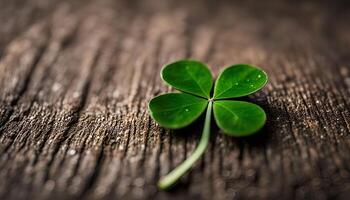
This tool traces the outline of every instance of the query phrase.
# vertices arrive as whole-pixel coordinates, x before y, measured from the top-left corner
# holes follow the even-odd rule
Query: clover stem
[[[209,101],[206,113],[206,116],[203,130],[201,138],[197,147],[193,153],[182,163],[178,166],[172,171],[168,174],[159,180],[158,184],[158,188],[165,190],[169,188],[174,184],[178,181],[177,180],[181,178],[192,166],[202,155],[207,147],[209,141],[210,135],[211,114],[212,110],[212,101]]]

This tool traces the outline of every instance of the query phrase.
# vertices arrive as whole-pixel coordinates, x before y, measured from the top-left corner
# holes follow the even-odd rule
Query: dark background
[[[348,1],[168,1],[164,0],[126,1],[101,0],[97,1],[69,0],[0,0],[0,199],[206,199],[348,199],[350,192],[350,11]],[[267,111],[267,124],[257,136],[239,139],[224,136],[213,123],[210,145],[203,157],[172,191],[159,192],[155,185],[160,176],[166,174],[188,156],[196,146],[202,129],[202,119],[188,128],[178,131],[167,130],[160,127],[150,118],[147,108],[148,101],[154,96],[172,90],[160,80],[159,72],[163,64],[185,58],[198,59],[208,64],[216,76],[225,66],[238,63],[254,64],[264,69],[269,74],[269,84],[261,91],[246,99],[261,106]]]

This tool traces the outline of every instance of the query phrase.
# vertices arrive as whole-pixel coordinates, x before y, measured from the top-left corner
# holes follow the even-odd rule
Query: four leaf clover
[[[262,128],[266,120],[266,115],[263,109],[257,105],[252,103],[241,101],[231,99],[246,96],[259,90],[268,82],[267,74],[260,68],[245,64],[233,65],[223,70],[216,81],[212,95],[213,80],[212,75],[208,67],[200,62],[192,60],[181,60],[164,66],[161,72],[161,78],[168,84],[183,93],[170,93],[160,95],[152,99],[149,103],[149,108],[152,118],[165,128],[178,129],[189,125],[194,121],[206,110],[206,116],[202,136],[198,145],[193,154],[171,172],[160,180],[158,184],[160,189],[166,189],[172,186],[199,159],[204,152],[209,142],[212,109],[217,126],[227,135],[238,137],[247,136],[255,133]]]

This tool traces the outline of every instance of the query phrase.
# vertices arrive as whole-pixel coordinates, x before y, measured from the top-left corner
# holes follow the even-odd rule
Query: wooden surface
[[[100,0],[96,1],[42,0],[0,0],[0,199],[203,199],[348,199],[350,194],[350,12],[348,1],[236,1],[126,1]],[[147,103],[153,96],[172,90],[160,80],[159,72],[163,64],[182,58],[193,58],[208,63],[216,76],[224,66],[237,63],[248,63],[260,66],[270,75],[269,84],[261,92],[249,97],[248,101],[254,102],[266,109],[268,120],[266,126],[256,137],[237,139],[222,135],[213,123],[211,142],[205,155],[174,189],[168,192],[159,192],[155,186],[156,181],[185,159],[195,148],[201,132],[203,120],[183,130],[177,131],[165,130],[152,121],[147,110]]]

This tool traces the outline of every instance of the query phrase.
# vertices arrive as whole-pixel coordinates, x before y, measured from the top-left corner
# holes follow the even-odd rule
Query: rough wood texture
[[[347,199],[350,194],[350,7],[348,1],[284,1],[161,1],[127,1],[99,0],[94,1],[44,0],[0,0],[0,199],[177,199],[328,199],[332,198]],[[150,119],[147,109],[147,102],[156,95],[171,90],[160,81],[159,72],[162,65],[180,58],[194,58],[208,63],[216,75],[226,65],[237,63],[250,63],[260,66],[268,72],[270,79],[268,86],[248,99],[262,106],[267,112],[268,122],[259,135],[251,138],[237,139],[224,136],[213,126],[210,147],[203,158],[175,189],[169,192],[159,192],[155,186],[156,181],[183,160],[195,149],[202,127],[202,121],[181,131],[171,131],[163,129]]]

